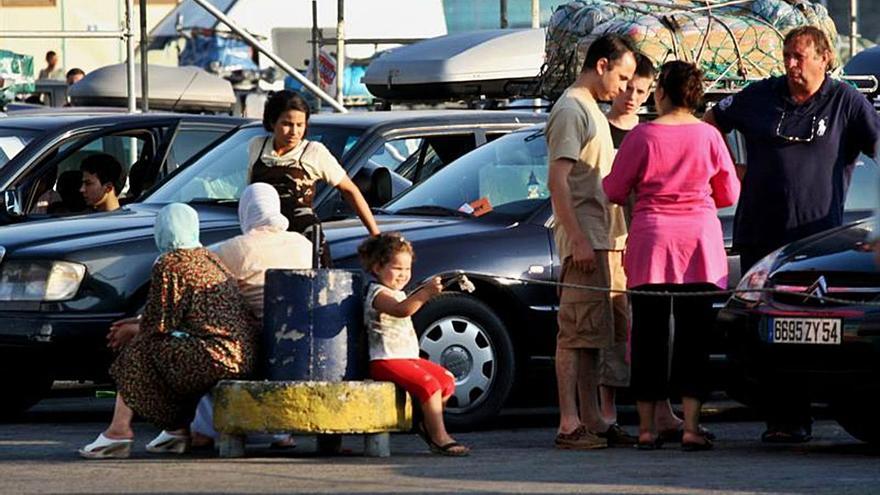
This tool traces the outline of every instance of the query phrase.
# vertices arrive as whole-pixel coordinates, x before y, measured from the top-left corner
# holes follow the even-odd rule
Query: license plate
[[[840,344],[842,340],[842,319],[824,318],[771,318],[768,335],[770,343],[779,344]]]

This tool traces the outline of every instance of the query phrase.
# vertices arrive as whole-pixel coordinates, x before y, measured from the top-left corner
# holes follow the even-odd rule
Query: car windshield
[[[385,206],[385,212],[405,214],[441,214],[479,216],[486,214],[512,216],[518,218],[528,215],[544,204],[549,196],[547,184],[547,150],[543,130],[533,130],[515,132],[487,144],[463,156],[421,183],[411,188],[400,197]]]
[[[199,202],[221,203],[237,201],[247,184],[248,158],[248,147],[251,140],[258,137],[268,137],[266,131],[260,127],[245,127],[223,140],[188,166],[174,174],[162,185],[145,199],[144,203]],[[316,125],[310,127],[308,137],[323,143],[340,162],[345,163],[344,156],[359,140],[363,129]]]
[[[30,141],[41,134],[41,132],[32,130],[12,128],[0,128],[0,167],[2,167],[21,151]]]

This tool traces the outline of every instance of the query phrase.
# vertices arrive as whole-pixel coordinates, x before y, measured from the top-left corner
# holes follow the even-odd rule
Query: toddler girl
[[[384,233],[369,238],[357,248],[362,264],[377,279],[368,285],[365,303],[365,324],[368,334],[371,378],[381,381],[390,381],[402,387],[420,403],[423,419],[416,422],[416,431],[434,453],[452,456],[468,456],[469,448],[456,442],[446,431],[443,421],[443,406],[454,391],[454,376],[442,367],[430,361],[419,358],[419,345],[411,318],[429,299],[443,290],[441,279],[436,277],[408,297],[402,290],[410,280],[414,253],[410,243],[397,233]]]

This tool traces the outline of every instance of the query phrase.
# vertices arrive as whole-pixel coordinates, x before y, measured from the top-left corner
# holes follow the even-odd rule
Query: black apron
[[[312,208],[317,181],[308,174],[301,164],[301,160],[311,142],[307,141],[299,159],[287,166],[268,166],[261,160],[262,150],[270,137],[263,144],[260,154],[253,165],[251,173],[251,183],[266,183],[274,187],[279,194],[281,206],[281,212],[289,221],[289,231],[297,232],[314,242],[314,231],[316,227],[320,227],[320,220]],[[331,268],[331,262],[330,249],[321,230],[318,252],[321,268]]]

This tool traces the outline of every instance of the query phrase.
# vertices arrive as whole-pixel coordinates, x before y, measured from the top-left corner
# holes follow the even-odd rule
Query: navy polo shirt
[[[737,94],[726,98],[712,109],[714,117],[722,131],[738,130],[745,137],[747,166],[735,218],[733,241],[734,246],[773,249],[787,243],[842,224],[846,192],[853,168],[860,152],[873,156],[880,131],[880,119],[867,98],[849,85],[827,77],[818,92],[806,102],[798,105],[790,98],[785,75],[753,83]]]

